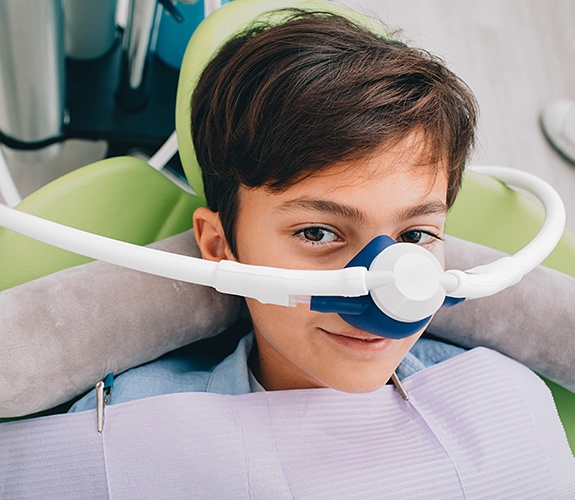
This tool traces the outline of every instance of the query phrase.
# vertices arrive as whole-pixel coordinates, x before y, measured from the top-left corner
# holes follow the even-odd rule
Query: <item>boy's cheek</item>
[[[431,252],[439,262],[444,270],[445,268],[445,253],[444,242],[440,241],[442,242],[437,242],[431,250]]]

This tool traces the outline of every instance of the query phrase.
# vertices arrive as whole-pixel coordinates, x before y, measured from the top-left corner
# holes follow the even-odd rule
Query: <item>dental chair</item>
[[[194,82],[216,47],[225,39],[228,33],[241,27],[260,12],[279,7],[307,5],[338,11],[338,6],[314,0],[309,2],[282,0],[266,1],[249,0],[232,3],[214,14],[199,27],[189,44],[182,67],[177,97],[176,124],[180,157],[189,181],[197,195],[183,190],[145,162],[132,157],[120,157],[103,160],[77,170],[54,181],[26,198],[17,209],[74,227],[143,246],[191,228],[193,210],[204,204],[200,174],[195,160],[189,124],[189,104]],[[529,241],[541,225],[542,211],[535,203],[496,180],[469,172],[465,178],[462,191],[448,217],[446,232],[451,235],[488,246],[509,253],[515,252]],[[0,227],[0,291],[67,268],[88,262],[87,258],[52,247]],[[575,394],[548,380],[572,448],[575,452]],[[566,229],[562,240],[544,264],[575,277],[575,234]]]

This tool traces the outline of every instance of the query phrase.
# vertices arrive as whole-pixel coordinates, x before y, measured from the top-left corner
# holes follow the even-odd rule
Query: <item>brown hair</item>
[[[329,12],[290,11],[288,20],[279,25],[257,24],[228,41],[208,65],[200,78],[192,99],[192,134],[198,161],[201,168],[208,206],[219,213],[230,249],[235,252],[234,228],[238,209],[238,190],[241,185],[280,191],[337,162],[365,158],[386,144],[392,145],[417,129],[424,130],[429,163],[442,159],[447,164],[449,181],[447,203],[451,206],[461,185],[463,171],[473,145],[477,114],[476,100],[468,87],[446,67],[442,61],[426,52],[374,33],[342,17]]]

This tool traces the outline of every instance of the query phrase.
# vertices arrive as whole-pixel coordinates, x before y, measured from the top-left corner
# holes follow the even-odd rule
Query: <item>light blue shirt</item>
[[[241,339],[237,347],[233,353],[221,361],[206,367],[206,361],[198,356],[186,355],[181,351],[175,351],[153,362],[128,370],[116,378],[110,404],[115,404],[158,395],[182,392],[204,392],[235,395],[253,392],[250,383],[250,371],[248,365],[248,358],[254,343],[254,334],[252,332]],[[461,348],[432,339],[420,338],[397,368],[396,373],[399,378],[403,379],[424,368],[442,362],[465,351]],[[96,398],[94,390],[72,405],[71,412],[83,411],[96,408]]]

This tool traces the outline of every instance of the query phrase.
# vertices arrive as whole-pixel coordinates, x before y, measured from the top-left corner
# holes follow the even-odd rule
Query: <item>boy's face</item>
[[[447,178],[444,168],[420,167],[422,141],[413,134],[395,146],[367,160],[336,165],[279,193],[273,193],[264,188],[240,188],[240,207],[236,226],[237,244],[236,259],[244,263],[298,269],[341,269],[374,237],[385,234],[397,241],[411,242],[425,247],[443,263],[442,239],[446,212]],[[337,315],[311,311],[304,305],[292,308],[262,304],[254,300],[247,300],[258,344],[258,357],[251,367],[260,383],[268,390],[325,387],[351,392],[372,391],[384,385],[421,333],[399,340],[384,339],[354,328]],[[199,222],[208,209],[202,209],[196,216],[196,232],[204,257],[235,259],[226,244],[210,242],[209,234],[223,233],[221,226],[212,231],[204,231],[206,222]],[[217,227],[217,214],[211,214],[213,223]]]

